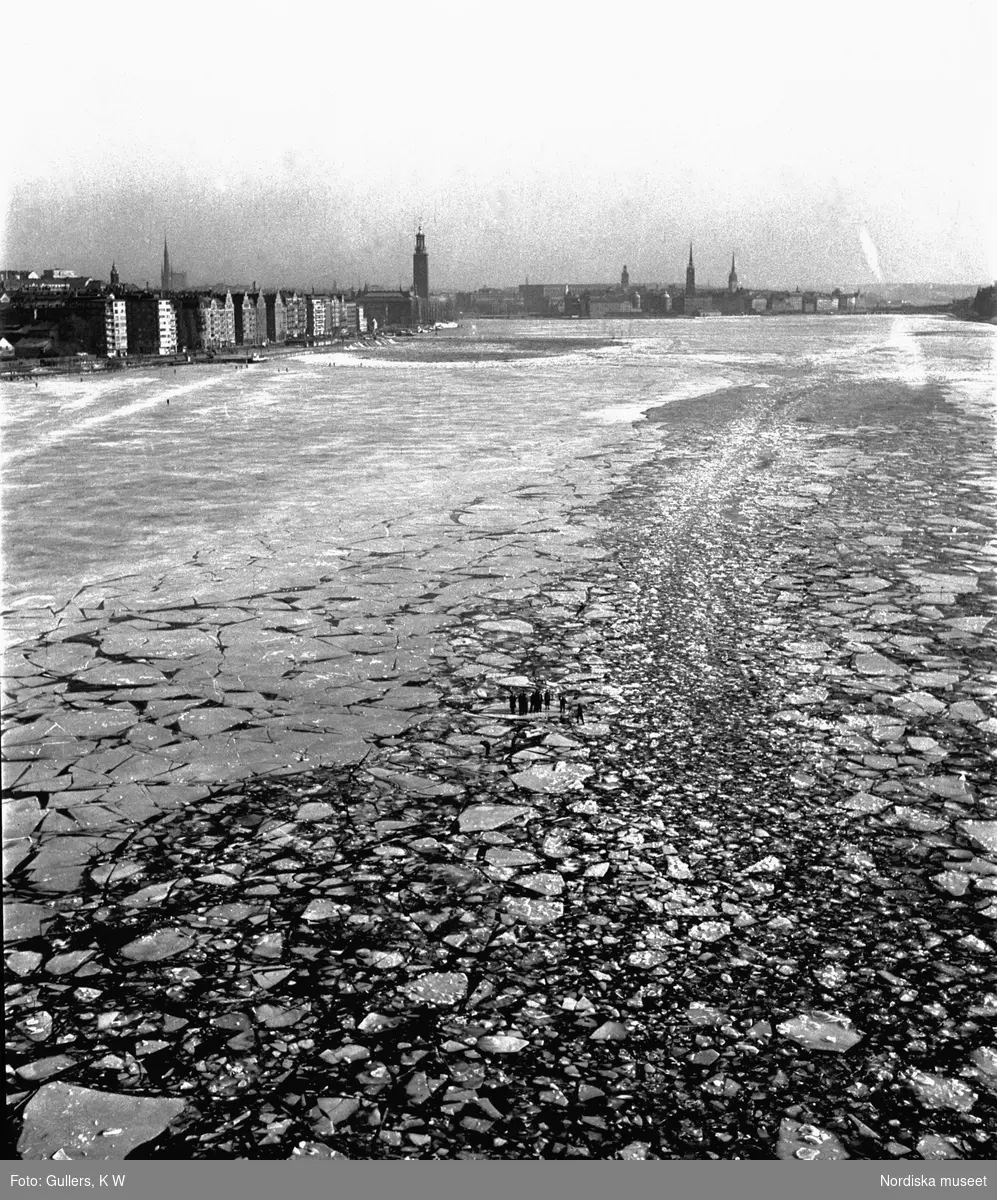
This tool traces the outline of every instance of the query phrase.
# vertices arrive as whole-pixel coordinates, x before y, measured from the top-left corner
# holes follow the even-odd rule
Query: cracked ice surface
[[[884,345],[882,321],[687,324],[585,350],[575,334],[545,358],[538,335],[454,356],[454,372],[474,373],[473,403],[424,435],[435,456],[462,446],[444,479],[422,457],[418,406],[438,424],[450,366],[380,351],[376,371],[301,360],[300,372],[240,379],[250,412],[231,411],[238,389],[209,374],[184,427],[186,452],[215,445],[216,478],[171,457],[169,431],[143,470],[150,506],[178,475],[176,521],[157,523],[159,571],[115,579],[118,531],[108,527],[101,575],[64,603],[21,596],[10,618],[5,826],[8,1049],[14,1134],[24,1155],[101,1153],[92,1131],[172,1157],[320,1154],[359,1157],[992,1157],[995,1106],[994,817],[993,485],[985,416],[959,388],[896,384],[913,339]],[[86,423],[40,427],[41,467],[71,474],[74,446],[106,486],[112,457],[143,474],[126,426],[81,394]],[[340,408],[309,409],[300,389],[345,370],[380,422],[353,431],[358,463],[334,459]],[[693,388],[637,434],[606,422],[606,400],[664,402],[680,362],[724,373],[723,391]],[[238,425],[293,399],[302,430],[275,423],[237,488],[223,473],[243,470]],[[969,372],[968,333],[920,323],[937,375],[951,355]],[[46,539],[75,536],[71,503],[24,566],[42,579]],[[540,681],[554,690],[551,710],[508,706]],[[224,541],[193,541],[229,506]],[[151,422],[158,410],[131,397],[128,421]]]

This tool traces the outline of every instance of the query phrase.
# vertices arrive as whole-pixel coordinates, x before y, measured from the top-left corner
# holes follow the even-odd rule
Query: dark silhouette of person
[[[562,693],[559,697],[559,705],[560,715],[563,717],[566,711],[566,696]]]
[[[584,722],[584,715],[583,704],[577,704],[575,712],[577,723],[582,725]]]
[[[519,695],[518,702],[519,715],[523,716],[528,714],[528,701],[525,692],[521,692]]]
[[[515,715],[517,710],[517,701],[515,693],[510,693],[509,698],[509,709],[511,714]]]
[[[533,692],[531,698],[531,712],[540,712],[542,708],[542,695],[538,686]]]
[[[484,752],[484,756],[489,759],[491,752],[491,744],[487,741],[482,741],[482,745]]]
[[[552,699],[552,695],[549,689],[546,689],[543,696],[544,710],[549,711]]]

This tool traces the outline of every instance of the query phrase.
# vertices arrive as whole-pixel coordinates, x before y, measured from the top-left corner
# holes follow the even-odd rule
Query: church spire
[[[169,293],[172,289],[172,275],[169,255],[166,237],[164,236],[164,242],[163,263],[161,275],[161,290]]]
[[[735,259],[734,253],[732,253],[731,269],[728,280],[728,289],[731,294],[738,290],[738,277],[736,272]]]
[[[686,272],[686,281],[685,292],[686,296],[695,297],[695,270],[693,260],[693,254],[692,243],[690,242],[689,260]]]

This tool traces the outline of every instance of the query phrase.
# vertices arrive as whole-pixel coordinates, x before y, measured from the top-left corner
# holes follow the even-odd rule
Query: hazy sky
[[[302,286],[410,283],[414,229],[424,221],[433,288],[617,279],[625,262],[635,282],[681,279],[690,240],[695,243],[698,281],[725,280],[733,249],[744,285],[871,284],[879,272],[885,280],[986,281],[997,275],[993,156],[994,6],[969,0],[843,3],[563,3],[559,0],[327,4],[173,0],[168,6],[113,0],[94,6],[52,0],[43,29],[26,19],[6,30],[3,75],[12,112],[0,165],[0,266],[65,266],[106,278],[113,258],[128,282],[158,281],[164,231],[175,263],[195,282],[231,281]]]

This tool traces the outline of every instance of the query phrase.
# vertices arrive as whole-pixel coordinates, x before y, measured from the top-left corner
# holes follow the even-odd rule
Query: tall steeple
[[[421,299],[428,299],[429,295],[428,276],[428,257],[425,238],[420,224],[416,237],[415,251],[413,255],[413,288],[416,296]]]
[[[169,254],[165,235],[164,238],[164,244],[163,263],[161,275],[161,288],[163,292],[168,292],[172,291],[172,275]]]
[[[116,263],[112,260],[112,267],[110,273],[110,287],[117,289],[120,284],[120,279],[119,274],[116,268]]]
[[[731,294],[738,290],[738,279],[736,271],[734,254],[732,252],[732,259],[731,270],[728,279],[728,289]]]
[[[686,273],[686,278],[685,295],[691,297],[695,297],[695,270],[693,260],[693,252],[692,243],[690,242],[689,258]]]
[[[621,275],[621,288],[625,290],[629,287],[629,273],[626,265],[624,265]]]

